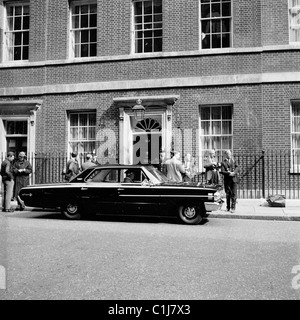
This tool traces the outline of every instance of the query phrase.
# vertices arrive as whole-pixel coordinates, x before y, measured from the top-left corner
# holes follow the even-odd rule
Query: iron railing
[[[234,156],[238,163],[240,168],[240,182],[238,186],[238,198],[251,198],[255,199],[264,198],[269,195],[280,194],[284,195],[288,199],[300,199],[300,159],[297,155],[285,150],[272,150],[267,152],[262,151],[258,153],[244,154],[234,153]],[[33,173],[30,177],[30,184],[38,184],[60,182],[64,181],[62,172],[66,165],[69,155],[58,153],[41,153],[28,155],[28,159],[31,163],[33,167]],[[194,178],[194,181],[201,182],[205,182],[205,173],[200,169]],[[105,158],[101,159],[97,158],[100,164],[111,163],[116,163],[115,159]],[[0,154],[1,163],[5,157],[5,154]],[[81,164],[84,160],[82,155],[80,159]],[[222,175],[220,175],[222,184]]]

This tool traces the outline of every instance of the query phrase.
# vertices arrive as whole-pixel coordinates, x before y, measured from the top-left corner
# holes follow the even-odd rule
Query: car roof
[[[91,168],[96,169],[107,168],[124,169],[139,169],[144,167],[153,168],[153,166],[151,165],[145,165],[141,164],[141,165],[121,164],[105,164],[103,165],[98,165]]]

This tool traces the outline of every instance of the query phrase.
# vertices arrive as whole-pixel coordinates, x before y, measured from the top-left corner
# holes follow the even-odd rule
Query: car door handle
[[[88,190],[88,188],[86,187],[82,187],[81,190]]]
[[[122,188],[118,188],[118,191],[124,191],[126,189]]]

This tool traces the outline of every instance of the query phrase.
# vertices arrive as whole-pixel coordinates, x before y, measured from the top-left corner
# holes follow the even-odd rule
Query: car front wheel
[[[199,224],[202,220],[200,209],[198,206],[190,205],[192,206],[187,205],[183,205],[179,207],[179,217],[181,221],[187,224]]]
[[[68,202],[67,204],[63,206],[62,211],[63,215],[68,219],[73,220],[79,220],[81,217],[80,206],[75,202]]]

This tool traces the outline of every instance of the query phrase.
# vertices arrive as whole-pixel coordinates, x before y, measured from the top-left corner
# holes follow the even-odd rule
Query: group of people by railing
[[[239,181],[239,167],[232,155],[231,150],[224,151],[225,157],[221,163],[217,162],[214,150],[210,150],[208,155],[204,163],[206,183],[216,185],[220,187],[220,174],[224,175],[223,176],[224,189],[226,194],[226,210],[234,213],[236,208],[237,192],[237,185]],[[161,152],[161,171],[166,174],[171,181],[180,182],[191,181],[196,172],[194,169],[194,165],[190,154],[185,154],[184,163],[181,162],[180,157],[180,152],[174,152],[171,159],[165,159],[165,153]]]

